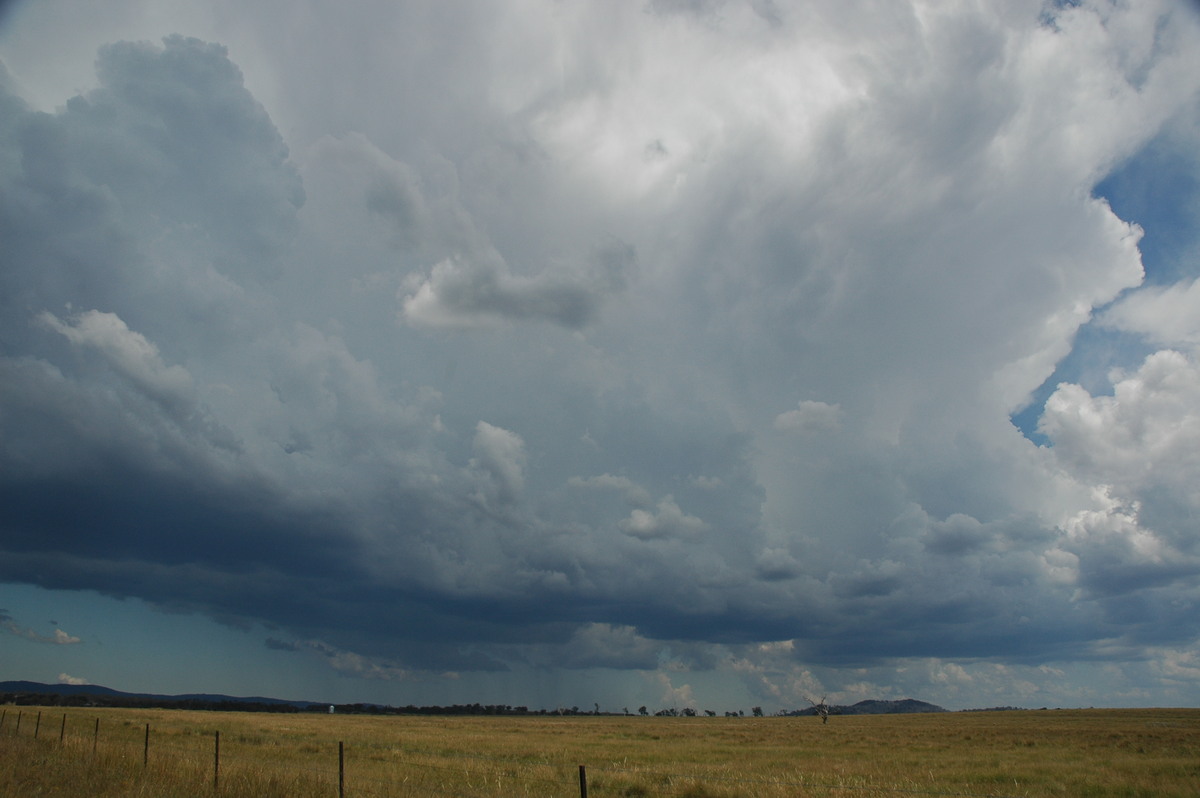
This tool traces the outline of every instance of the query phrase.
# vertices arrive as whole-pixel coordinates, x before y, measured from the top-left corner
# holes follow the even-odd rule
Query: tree
[[[639,707],[638,711],[640,715],[644,716],[648,715],[648,711],[647,707],[643,705],[643,706]]]
[[[818,716],[821,717],[823,725],[827,723],[830,713],[830,708],[826,702],[826,696],[823,696],[819,703],[814,701],[806,696],[806,700],[814,707]]]
[[[763,717],[763,711],[761,707],[756,706],[752,708],[752,715],[755,717]]]

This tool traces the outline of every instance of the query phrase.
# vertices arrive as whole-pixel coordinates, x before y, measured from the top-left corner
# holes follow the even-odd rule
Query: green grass
[[[0,795],[127,797],[213,795],[214,733],[220,731],[219,795],[241,798],[337,796],[339,740],[344,742],[346,796],[579,796],[578,765],[586,765],[590,798],[661,796],[672,798],[931,795],[1022,796],[1192,796],[1200,782],[1200,710],[1121,710],[1039,711],[833,717],[827,726],[812,718],[501,717],[386,717],[22,707],[7,707],[0,731]],[[149,757],[143,765],[146,723],[150,726]],[[33,737],[34,717],[43,713],[37,740]],[[14,728],[17,711],[23,713],[20,733]]]

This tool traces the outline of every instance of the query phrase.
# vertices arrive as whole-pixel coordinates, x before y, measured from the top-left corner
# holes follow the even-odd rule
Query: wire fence
[[[457,750],[419,751],[381,743],[346,746],[344,742],[276,740],[267,735],[229,734],[197,728],[156,733],[151,723],[95,718],[48,712],[0,709],[0,737],[19,737],[42,742],[45,749],[55,748],[62,756],[115,758],[127,764],[139,764],[147,773],[167,771],[217,795],[247,778],[289,781],[296,789],[283,793],[362,798],[396,798],[415,795],[460,798],[524,795],[557,798],[617,796],[682,795],[790,795],[825,794],[938,796],[949,798],[1019,798],[1011,794],[940,790],[935,788],[885,786],[854,779],[830,780],[792,775],[756,778],[721,774],[717,769],[687,771],[625,766],[618,763],[592,765],[508,757]]]

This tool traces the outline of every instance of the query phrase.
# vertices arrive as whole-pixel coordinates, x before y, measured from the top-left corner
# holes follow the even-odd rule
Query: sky
[[[945,706],[1200,706],[1200,6],[1187,0],[616,0],[413,1],[44,0],[0,4],[0,680],[96,683],[133,692],[228,694],[339,702],[768,711],[909,696]]]

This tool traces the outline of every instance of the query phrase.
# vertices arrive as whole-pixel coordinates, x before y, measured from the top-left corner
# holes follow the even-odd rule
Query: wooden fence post
[[[213,789],[215,793],[218,790],[219,784],[219,763],[220,741],[220,732],[215,730],[214,747],[214,766]]]
[[[585,766],[581,764],[579,767],[579,776],[580,798],[587,798],[587,783]]]
[[[40,728],[41,711],[39,711],[36,718],[34,738],[37,739]]]
[[[16,722],[15,734],[19,734],[19,731],[23,714],[23,711],[19,710]]]
[[[339,741],[338,750],[338,790],[339,798],[344,798],[344,745],[343,741]]]
[[[145,726],[144,749],[143,762],[144,768],[148,763],[148,749],[150,730],[150,726],[147,722]]]
[[[59,743],[61,747],[63,745],[65,733],[66,714],[64,713],[62,718],[62,722],[60,730],[60,734]]]
[[[5,708],[4,710],[0,711],[0,730],[4,729],[3,728],[5,718],[6,720],[7,711]]]
[[[95,754],[97,749],[98,735],[98,731],[100,720],[98,716],[95,720],[94,732],[93,737],[93,746],[92,751],[93,755]]]

